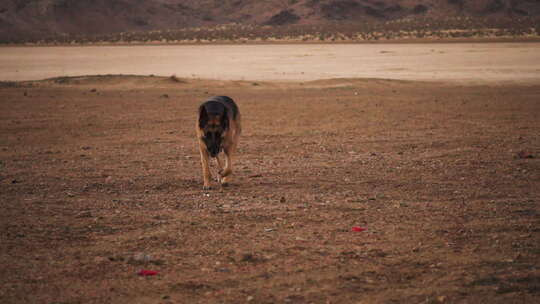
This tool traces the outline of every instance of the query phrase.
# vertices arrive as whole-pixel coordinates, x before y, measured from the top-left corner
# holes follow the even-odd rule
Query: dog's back
[[[239,114],[239,110],[237,105],[236,104],[233,99],[227,96],[216,96],[209,98],[204,104],[206,109],[208,113],[216,112],[216,114],[220,112],[221,110],[219,106],[219,104],[220,104],[226,107],[230,114],[231,112],[232,114],[232,119],[236,120]]]

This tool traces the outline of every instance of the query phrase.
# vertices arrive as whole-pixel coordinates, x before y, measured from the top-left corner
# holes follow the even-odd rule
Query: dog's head
[[[227,109],[223,104],[213,101],[209,101],[202,104],[199,108],[199,127],[202,132],[202,139],[211,157],[216,157],[222,149],[222,145],[226,131],[228,130],[229,121]]]

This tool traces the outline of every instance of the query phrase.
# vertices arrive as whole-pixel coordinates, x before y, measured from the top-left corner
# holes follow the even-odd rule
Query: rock
[[[94,262],[97,263],[101,263],[109,260],[109,259],[104,257],[98,256],[94,258]]]
[[[249,253],[245,254],[244,254],[241,259],[242,262],[254,262],[256,259],[254,255]]]
[[[125,261],[125,258],[122,256],[112,256],[108,257],[108,260],[114,262],[121,262]]]
[[[155,257],[149,254],[143,253],[137,253],[128,259],[128,264],[136,265],[147,264],[162,265],[166,262],[164,260],[158,259]]]
[[[395,205],[396,208],[408,207],[408,205],[406,203],[402,202],[396,202]]]
[[[151,255],[150,254],[142,253],[136,253],[136,254],[129,258],[128,263],[134,265],[138,265],[145,264],[149,263],[157,265],[162,265],[164,262],[161,260],[157,259]]]
[[[230,271],[230,269],[228,268],[219,268],[215,270],[218,272],[229,273]]]
[[[437,296],[437,301],[441,303],[445,302],[447,298],[446,296],[439,296],[438,298]]]
[[[79,212],[76,216],[76,218],[86,218],[91,217],[93,216],[91,212],[87,210],[88,211],[83,211]]]
[[[534,155],[531,153],[527,151],[521,150],[523,151],[518,152],[516,156],[517,158],[522,159],[530,159],[534,158]]]

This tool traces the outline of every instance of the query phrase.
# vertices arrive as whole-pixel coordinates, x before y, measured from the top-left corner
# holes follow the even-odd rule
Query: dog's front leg
[[[222,171],[223,173],[224,164],[223,166],[223,161],[219,155],[216,157],[218,168],[217,181],[221,183],[222,178],[221,173]]]
[[[204,143],[200,141],[199,142],[199,148],[200,152],[202,169],[203,177],[203,189],[206,190],[210,189],[210,184],[211,176],[209,166],[209,154]]]
[[[225,159],[225,165],[224,169],[220,170],[219,174],[221,181],[222,186],[227,186],[228,184],[229,177],[232,173],[232,156],[233,150],[230,148],[226,148],[224,149]]]

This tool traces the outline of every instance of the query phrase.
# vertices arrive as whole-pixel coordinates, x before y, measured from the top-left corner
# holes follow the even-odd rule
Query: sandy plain
[[[428,81],[493,82],[524,81],[540,81],[540,43],[525,43],[474,43],[362,44],[266,44],[244,45],[176,45],[136,46],[6,47],[0,49],[0,80],[35,80],[61,76],[72,76],[106,74],[123,74],[168,76],[175,75],[186,78],[233,80],[281,80],[304,81],[335,78],[373,78]]]

